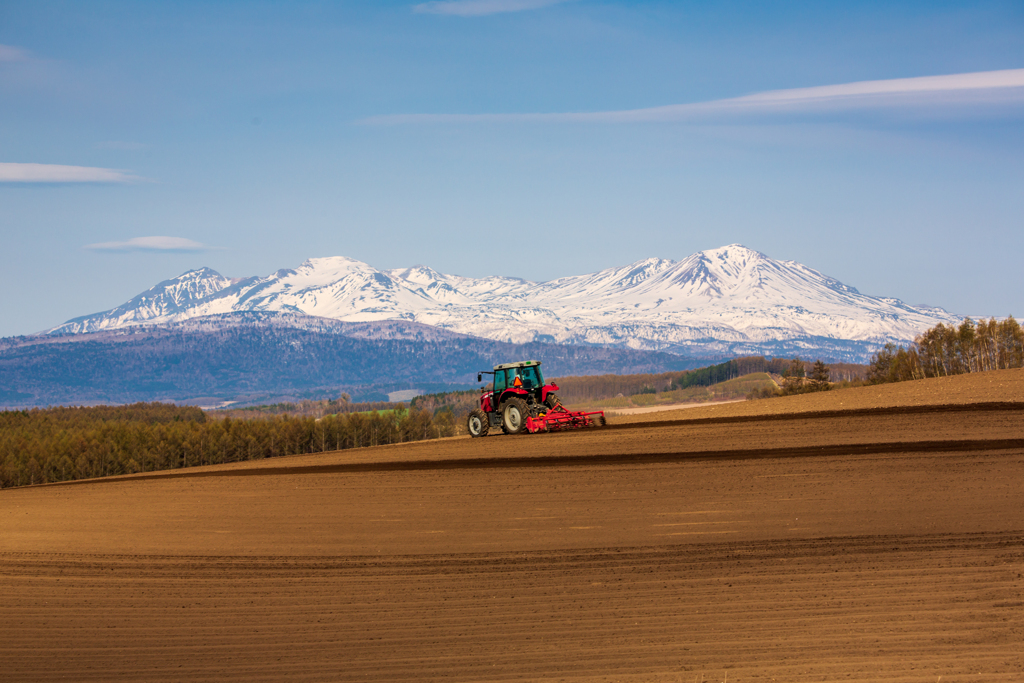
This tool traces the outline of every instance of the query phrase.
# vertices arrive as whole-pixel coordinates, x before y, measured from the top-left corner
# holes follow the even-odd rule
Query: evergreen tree
[[[830,386],[830,369],[819,358],[813,366],[810,378],[814,387],[819,390],[827,390]]]

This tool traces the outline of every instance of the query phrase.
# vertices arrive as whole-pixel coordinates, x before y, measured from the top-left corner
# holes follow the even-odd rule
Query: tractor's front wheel
[[[468,415],[467,428],[471,437],[478,437],[487,436],[489,429],[489,420],[487,414],[483,411],[479,409],[475,409]]]
[[[503,431],[507,434],[518,434],[525,430],[526,419],[529,414],[526,402],[518,398],[510,398],[505,404],[502,415],[502,423]]]

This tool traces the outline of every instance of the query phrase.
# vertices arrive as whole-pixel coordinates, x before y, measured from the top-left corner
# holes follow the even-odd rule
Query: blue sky
[[[593,271],[652,256],[680,259],[696,251],[738,242],[779,259],[795,259],[870,294],[941,306],[961,314],[1024,316],[1021,280],[1024,228],[1024,6],[1019,2],[710,3],[475,0],[448,2],[7,2],[0,3],[0,336],[27,334],[119,304],[161,280],[204,265],[231,277],[266,274],[315,256],[346,255],[385,269],[421,263],[445,272],[473,276],[500,274],[541,280]]]

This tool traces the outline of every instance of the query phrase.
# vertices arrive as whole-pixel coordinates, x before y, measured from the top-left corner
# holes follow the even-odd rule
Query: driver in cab
[[[520,388],[530,389],[535,387],[537,382],[536,378],[536,374],[533,368],[527,367],[529,368],[515,369],[515,378],[513,382],[513,386]]]

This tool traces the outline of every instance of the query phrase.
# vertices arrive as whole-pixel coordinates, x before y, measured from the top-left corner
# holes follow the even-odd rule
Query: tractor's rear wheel
[[[471,437],[478,437],[487,436],[489,429],[489,420],[487,414],[483,411],[479,409],[475,409],[468,415],[467,425],[467,429]]]
[[[547,396],[544,401],[545,405],[551,410],[557,409],[555,408],[561,404],[560,400],[557,394],[553,392],[549,392]]]
[[[507,434],[517,434],[525,431],[526,420],[529,414],[526,402],[518,398],[509,398],[505,405],[502,414],[502,423],[503,431]]]

